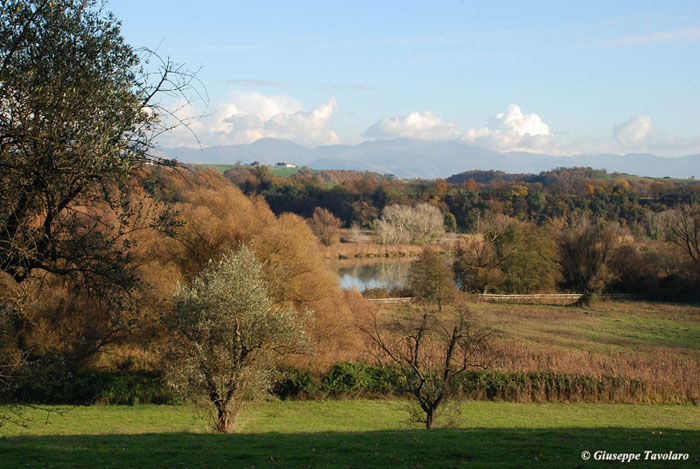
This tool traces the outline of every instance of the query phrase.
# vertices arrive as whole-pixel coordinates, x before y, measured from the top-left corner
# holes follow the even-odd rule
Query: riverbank
[[[353,236],[350,230],[342,230],[340,238],[341,242],[328,246],[321,247],[322,256],[328,259],[380,258],[399,257],[418,257],[425,247],[433,248],[445,255],[453,254],[460,239],[465,239],[473,235],[453,233],[446,233],[442,238],[431,244],[427,245],[403,244],[383,244],[377,241],[373,231],[363,231],[361,236]]]

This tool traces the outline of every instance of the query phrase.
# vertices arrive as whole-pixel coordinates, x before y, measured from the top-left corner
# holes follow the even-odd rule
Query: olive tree
[[[174,311],[165,318],[171,333],[169,348],[165,356],[169,380],[180,394],[209,400],[216,410],[216,429],[221,432],[232,432],[237,414],[243,404],[271,387],[274,380],[274,364],[282,354],[301,351],[308,343],[306,328],[308,316],[299,314],[291,308],[276,307],[271,298],[268,285],[263,278],[262,265],[248,247],[244,246],[223,256],[218,263],[212,263],[189,285],[179,287],[174,297]]]

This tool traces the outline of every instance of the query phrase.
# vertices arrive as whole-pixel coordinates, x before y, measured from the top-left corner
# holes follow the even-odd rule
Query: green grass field
[[[331,401],[272,401],[253,405],[238,418],[236,435],[220,435],[211,432],[211,420],[191,406],[98,406],[60,407],[46,419],[46,412],[34,409],[24,411],[29,427],[6,426],[0,432],[0,467],[316,467],[598,467],[607,463],[580,458],[583,451],[630,452],[689,453],[689,460],[677,462],[641,461],[633,465],[649,467],[682,467],[700,464],[700,406],[690,404],[676,405],[573,403],[464,402],[457,426],[427,431],[408,421],[407,400],[349,400]],[[566,306],[522,305],[479,303],[471,307],[480,322],[495,328],[517,356],[524,353],[531,362],[512,363],[518,369],[542,366],[569,372],[584,372],[583,365],[617,375],[664,375],[668,381],[659,385],[683,387],[694,393],[697,388],[700,351],[700,306],[639,302],[601,302],[585,309]],[[668,358],[682,357],[676,365]],[[682,375],[677,381],[670,380],[676,374]]]
[[[227,170],[235,167],[235,165],[231,164],[197,164],[199,165],[194,165],[192,166],[197,166],[205,168],[212,168],[214,169],[221,174],[222,174]]]
[[[469,402],[463,404],[458,428],[441,428],[428,432],[409,422],[405,401],[346,400],[342,401],[293,401],[260,403],[247,410],[239,419],[239,433],[231,435],[209,434],[207,421],[192,408],[183,406],[118,406],[62,407],[46,421],[45,412],[28,409],[29,428],[6,427],[0,442],[0,467],[232,467],[465,467],[595,467],[602,462],[581,460],[582,451],[637,452],[643,451],[689,453],[688,461],[660,466],[673,467],[700,463],[700,408],[695,406],[626,405],[604,404],[531,404],[488,402]],[[647,467],[661,467],[650,462]]]
[[[670,304],[634,301],[601,301],[585,309],[563,306],[486,303],[477,304],[473,308],[484,322],[512,339],[533,343],[556,345],[579,350],[618,352],[644,352],[660,346],[700,353],[700,307],[696,305]]]
[[[297,173],[301,168],[292,168],[282,167],[268,166],[267,168],[271,174],[278,177],[287,178]],[[206,168],[212,168],[222,174],[226,171],[235,167],[237,165],[231,164],[199,164],[198,166]],[[322,170],[311,170],[315,173],[320,173]]]

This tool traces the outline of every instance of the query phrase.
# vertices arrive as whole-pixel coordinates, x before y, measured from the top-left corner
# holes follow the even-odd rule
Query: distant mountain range
[[[335,169],[366,170],[383,174],[390,173],[405,178],[426,178],[447,177],[453,174],[471,170],[498,170],[510,173],[537,173],[559,167],[585,167],[649,177],[689,178],[696,175],[700,178],[700,154],[674,158],[668,158],[647,154],[631,154],[621,155],[607,154],[560,157],[524,152],[513,152],[501,153],[480,147],[459,142],[437,142],[403,139],[380,140],[353,145],[334,145],[309,148],[284,140],[265,138],[246,145],[221,145],[202,149],[180,148],[164,150],[165,154],[184,163],[234,164],[238,162],[249,163],[256,161],[262,164],[273,165],[279,162],[288,162],[307,166],[314,169]]]

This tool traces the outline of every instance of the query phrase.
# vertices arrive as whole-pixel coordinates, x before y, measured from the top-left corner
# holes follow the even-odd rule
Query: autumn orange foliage
[[[345,356],[344,347],[352,341],[348,338],[354,334],[349,310],[339,289],[337,278],[328,268],[320,250],[320,244],[303,218],[292,214],[274,215],[262,198],[245,196],[238,188],[212,171],[198,171],[181,175],[174,173],[167,176],[171,179],[166,185],[176,186],[179,200],[173,206],[181,225],[168,236],[160,234],[149,239],[146,255],[150,260],[142,269],[147,281],[163,293],[174,290],[177,283],[191,281],[210,261],[217,261],[223,254],[244,244],[250,247],[263,264],[263,274],[277,303],[313,311],[314,322],[313,328],[318,347],[323,353],[315,357],[296,357],[296,362],[305,366],[319,368],[330,365]],[[159,275],[166,271],[168,276]]]

